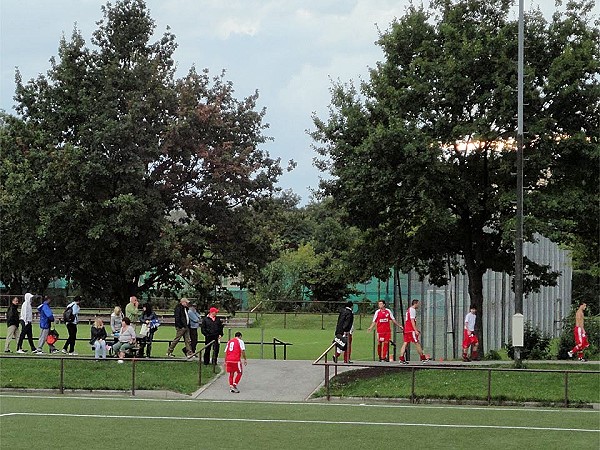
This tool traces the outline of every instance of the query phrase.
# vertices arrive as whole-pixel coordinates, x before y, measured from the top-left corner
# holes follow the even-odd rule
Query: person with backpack
[[[43,346],[46,341],[48,336],[50,332],[51,325],[55,320],[53,313],[49,305],[50,301],[51,301],[50,297],[46,296],[41,304],[37,308],[39,313],[39,317],[40,335],[36,351],[33,353],[40,354],[44,354],[43,350]],[[57,353],[58,351],[52,343],[48,343],[49,349],[49,353]]]
[[[17,332],[19,325],[19,313],[18,309],[19,299],[15,296],[11,301],[11,302],[7,310],[6,315],[7,332],[4,353],[10,353],[10,344],[11,340],[17,339]]]
[[[65,354],[76,356],[77,354],[74,350],[76,340],[77,332],[78,316],[80,309],[79,305],[81,300],[81,296],[76,296],[71,303],[68,304],[63,314],[63,320],[66,325],[68,333],[68,337],[61,351]]]

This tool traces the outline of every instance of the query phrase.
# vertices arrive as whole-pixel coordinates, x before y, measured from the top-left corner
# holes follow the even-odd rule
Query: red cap
[[[219,311],[216,307],[212,307],[209,309],[209,313],[218,313]]]

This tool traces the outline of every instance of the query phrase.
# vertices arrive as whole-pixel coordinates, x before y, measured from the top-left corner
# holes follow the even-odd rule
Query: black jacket
[[[189,320],[186,313],[187,309],[182,303],[178,303],[174,310],[175,328],[188,328],[189,324]]]
[[[354,318],[352,310],[347,307],[343,307],[345,308],[341,309],[338,318],[335,334],[338,335],[343,334],[350,331],[352,327]]]
[[[11,303],[8,308],[7,311],[6,316],[7,326],[18,325],[19,325],[19,314],[17,306]]]
[[[202,319],[201,326],[201,333],[206,337],[223,336],[223,331],[224,325],[218,317],[215,317],[214,322],[211,317],[207,315]]]
[[[93,344],[92,345],[98,340],[103,339],[101,340],[106,340],[107,336],[107,335],[106,331],[104,327],[100,328],[93,326],[92,325],[91,330],[91,335],[90,344]]]

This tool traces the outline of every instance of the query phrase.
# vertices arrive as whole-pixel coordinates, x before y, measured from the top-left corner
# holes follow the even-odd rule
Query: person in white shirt
[[[466,314],[464,322],[464,332],[462,348],[463,348],[463,361],[467,362],[478,359],[478,340],[477,336],[475,332],[476,316],[476,312],[477,310],[475,305],[471,305],[469,313]],[[468,355],[469,347],[471,347],[471,356]]]
[[[26,293],[24,297],[24,301],[21,309],[20,316],[21,331],[18,342],[17,347],[17,353],[23,354],[27,352],[22,347],[24,339],[27,338],[29,344],[32,352],[36,352],[36,347],[33,340],[32,327],[32,320],[33,316],[32,309],[32,303],[33,295],[30,293]]]

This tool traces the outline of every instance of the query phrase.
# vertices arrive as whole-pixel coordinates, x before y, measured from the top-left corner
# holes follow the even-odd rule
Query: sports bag
[[[46,341],[48,345],[53,345],[57,342],[59,337],[59,333],[54,329],[51,329],[48,334]]]

